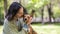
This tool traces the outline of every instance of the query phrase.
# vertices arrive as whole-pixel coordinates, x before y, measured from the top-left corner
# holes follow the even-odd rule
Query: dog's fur
[[[38,33],[34,31],[32,27],[32,26],[29,25],[29,30],[28,34],[36,34]]]
[[[34,31],[31,25],[28,25],[29,29],[28,34],[36,34],[38,33]],[[35,10],[32,10],[31,14],[30,15],[32,18],[35,12]],[[26,11],[26,9],[24,9],[25,13]],[[26,13],[26,14],[27,14],[28,13]],[[24,15],[25,15],[25,14],[24,13]],[[24,20],[25,22],[25,19]]]
[[[30,30],[28,34],[36,34],[38,33],[34,31],[31,25],[28,25]],[[32,10],[31,15],[32,18],[35,12],[35,10]]]

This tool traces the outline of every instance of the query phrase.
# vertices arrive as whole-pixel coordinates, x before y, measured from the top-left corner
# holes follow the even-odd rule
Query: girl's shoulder
[[[8,22],[8,21],[5,17],[4,22]]]
[[[9,21],[5,18],[4,20],[4,24],[8,24]]]

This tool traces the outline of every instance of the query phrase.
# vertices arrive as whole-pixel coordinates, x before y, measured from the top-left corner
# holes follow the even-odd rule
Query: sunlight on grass
[[[3,28],[3,26],[0,26],[0,34],[2,34]]]
[[[36,24],[32,24],[33,29],[39,34],[60,34],[60,26],[58,25],[50,24],[46,25]],[[0,26],[0,34],[2,34],[3,26]]]
[[[34,24],[33,26],[32,24],[33,29],[39,34],[60,34],[60,26],[54,25],[41,25],[37,24],[39,25]]]

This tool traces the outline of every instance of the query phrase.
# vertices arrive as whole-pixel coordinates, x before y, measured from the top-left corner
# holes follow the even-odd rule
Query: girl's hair
[[[8,12],[5,17],[5,19],[6,17],[8,21],[11,21],[17,13],[22,6],[23,8],[24,14],[25,12],[28,13],[24,10],[27,10],[25,9],[24,8],[21,4],[17,2],[13,2],[10,6],[8,10]]]

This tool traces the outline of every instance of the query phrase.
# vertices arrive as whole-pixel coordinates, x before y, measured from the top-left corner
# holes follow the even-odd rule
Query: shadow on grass
[[[60,26],[60,23],[56,22],[58,23],[44,23],[46,24],[38,23],[32,23],[32,25],[41,25],[39,26],[46,25],[53,25]]]

